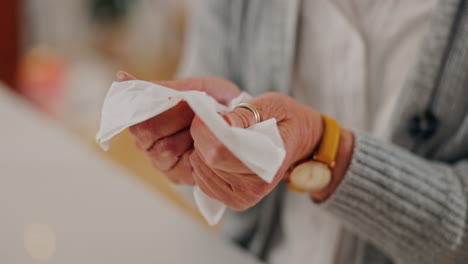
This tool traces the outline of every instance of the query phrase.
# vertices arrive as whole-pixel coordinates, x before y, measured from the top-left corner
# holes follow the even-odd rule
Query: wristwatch
[[[293,168],[289,178],[288,187],[293,190],[299,192],[305,192],[312,193],[321,191],[329,185],[332,179],[332,171],[335,165],[335,161],[339,146],[341,128],[335,120],[327,116],[322,115],[324,126],[322,138],[318,148],[310,160],[305,161]]]

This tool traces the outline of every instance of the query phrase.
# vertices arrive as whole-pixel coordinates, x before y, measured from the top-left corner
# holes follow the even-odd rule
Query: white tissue
[[[259,123],[246,129],[242,128],[231,127],[222,117],[219,113],[225,113],[231,111],[239,103],[247,100],[251,97],[244,93],[232,100],[228,107],[219,103],[205,93],[197,91],[178,91],[152,83],[143,81],[113,82],[104,101],[100,129],[96,136],[96,140],[105,151],[109,149],[109,140],[118,133],[131,126],[149,119],[173,107],[182,100],[186,101],[191,108],[224,145],[244,164],[266,182],[271,183],[285,157],[285,150],[275,119],[270,119]],[[195,201],[200,211],[210,225],[218,224],[226,208],[224,204],[204,194],[199,188],[195,186],[194,191]]]

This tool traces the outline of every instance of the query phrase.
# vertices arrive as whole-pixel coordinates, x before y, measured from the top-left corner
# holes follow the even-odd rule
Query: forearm
[[[458,166],[454,167],[425,160],[405,150],[395,146],[377,141],[366,135],[357,133],[349,166],[340,184],[329,198],[323,202],[324,207],[339,217],[350,229],[354,229],[359,235],[371,240],[377,245],[404,263],[463,263],[468,259],[467,242],[467,206],[466,181],[468,177],[468,161],[460,162]]]

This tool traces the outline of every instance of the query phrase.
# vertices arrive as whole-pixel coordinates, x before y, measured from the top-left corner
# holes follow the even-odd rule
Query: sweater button
[[[410,119],[409,132],[412,137],[416,139],[420,139],[427,140],[432,136],[433,136],[436,130],[438,121],[434,114],[429,110],[415,115]]]

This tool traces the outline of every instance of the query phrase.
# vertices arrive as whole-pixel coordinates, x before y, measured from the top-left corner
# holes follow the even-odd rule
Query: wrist
[[[301,124],[303,128],[298,131],[302,134],[297,137],[298,139],[296,151],[295,150],[296,155],[292,163],[296,164],[307,159],[311,157],[316,150],[320,143],[323,136],[324,130],[324,122],[320,113],[310,108],[305,122]]]
[[[318,202],[322,202],[332,195],[333,193],[338,187],[342,181],[345,175],[350,163],[354,144],[354,136],[352,132],[345,129],[341,129],[339,145],[337,153],[334,167],[332,171],[332,175],[330,183],[323,189],[319,191],[310,193],[311,198]]]

